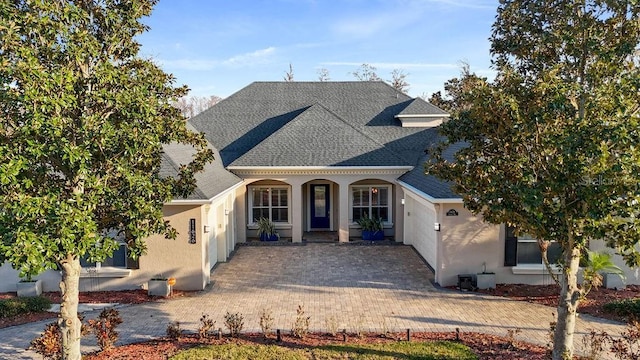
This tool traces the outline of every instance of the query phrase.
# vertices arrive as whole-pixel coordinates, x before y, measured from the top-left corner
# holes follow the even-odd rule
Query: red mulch
[[[602,288],[592,290],[587,296],[586,300],[581,301],[578,307],[578,312],[581,313],[612,320],[623,322],[627,322],[628,319],[617,314],[604,311],[603,306],[607,303],[618,300],[635,298],[640,297],[640,286],[636,285],[629,285],[624,289],[618,290]],[[496,289],[478,290],[479,292],[491,295],[507,297],[514,300],[527,301],[553,307],[557,307],[559,295],[559,287],[555,285],[534,286],[519,284],[498,284]]]
[[[91,360],[158,359],[166,359],[181,350],[204,344],[219,344],[233,342],[243,344],[255,343],[264,344],[275,344],[273,337],[266,339],[260,334],[242,334],[240,338],[235,339],[225,338],[218,340],[211,339],[201,340],[194,335],[183,336],[179,341],[160,339],[141,343],[122,346],[96,354],[89,354],[86,359]],[[504,337],[475,333],[461,333],[460,341],[471,348],[482,359],[525,359],[530,360],[547,359],[547,353],[544,347],[518,341]],[[555,307],[557,303],[559,289],[555,285],[537,286],[515,284],[511,285],[498,285],[496,289],[482,290],[478,291],[487,294],[508,297],[515,300],[527,301]],[[598,289],[592,291],[579,307],[579,312],[619,321],[627,320],[601,310],[604,304],[616,300],[640,297],[640,286],[629,286],[622,290]],[[80,303],[114,302],[133,304],[159,300],[159,297],[151,297],[142,289],[132,291],[90,292],[80,293]],[[299,339],[284,335],[280,346],[303,347],[342,343],[342,335],[334,336],[323,334],[311,334],[304,339]],[[0,328],[35,321],[56,317],[56,313],[43,313],[22,315],[14,318],[0,319]],[[360,339],[352,335],[348,336],[348,343],[373,343],[403,340],[406,334],[399,334],[383,337],[377,334],[368,334]],[[455,340],[455,333],[413,333],[412,341],[445,340]],[[44,293],[54,302],[60,302],[59,293]],[[0,299],[4,298],[15,297],[15,293],[0,293]],[[176,291],[172,297],[189,296],[189,293]]]
[[[143,343],[122,346],[102,352],[87,355],[82,359],[91,360],[121,360],[136,359],[157,360],[166,359],[182,350],[203,344],[225,344],[229,343],[246,344],[275,344],[291,348],[313,347],[334,344],[343,344],[342,335],[333,336],[329,334],[310,334],[303,339],[284,335],[281,342],[277,343],[272,335],[266,339],[260,334],[243,334],[238,338],[230,338],[224,337],[220,340],[210,339],[201,340],[195,335],[184,336],[179,340],[160,339]],[[508,338],[478,333],[460,333],[460,341],[471,348],[482,360],[492,359],[496,360],[517,359],[538,360],[547,359],[547,350],[543,347],[517,341],[512,341]],[[351,333],[347,338],[347,343],[356,344],[367,344],[389,342],[406,340],[406,334],[395,333],[384,336],[377,334],[366,334],[360,338]],[[411,333],[411,341],[425,341],[446,340],[455,341],[455,333],[430,333]]]
[[[152,301],[156,301],[164,298],[157,296],[149,296],[145,290],[112,291],[82,292],[79,295],[79,303],[103,303],[138,304]],[[46,312],[41,313],[29,313],[7,318],[0,318],[0,328],[2,328],[32,322],[56,318],[58,313]],[[47,297],[54,303],[61,303],[60,292],[45,292],[43,296]],[[167,299],[179,298],[190,295],[193,292],[174,290],[172,296]],[[7,293],[0,293],[0,299],[16,298],[16,292],[9,292]]]

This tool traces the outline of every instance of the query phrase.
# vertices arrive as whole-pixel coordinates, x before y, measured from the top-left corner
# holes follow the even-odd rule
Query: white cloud
[[[164,67],[171,69],[176,69],[197,71],[214,69],[220,63],[213,60],[183,59],[169,60],[158,59],[159,64]]]
[[[268,63],[270,58],[276,53],[276,47],[267,47],[269,48],[262,49],[247,53],[236,55],[224,60],[192,59],[177,59],[173,60],[157,59],[157,62],[162,66],[173,70],[177,69],[195,71],[204,71],[211,70],[222,67],[232,67],[236,68]]]
[[[342,18],[332,24],[331,27],[332,31],[341,37],[362,38],[370,37],[384,32],[391,33],[399,29],[407,27],[418,21],[423,21],[422,17],[428,6],[397,6],[391,10],[387,9],[380,9],[378,13],[359,14]]]
[[[370,65],[378,69],[422,69],[445,68],[458,68],[461,66],[458,64],[442,63],[398,63],[376,62],[368,62],[364,61],[362,62],[327,62],[321,63],[321,65],[332,66],[342,66],[359,67],[365,63]]]
[[[276,47],[268,47],[268,48],[257,50],[253,52],[249,53],[242,54],[234,56],[226,60],[222,61],[222,64],[227,66],[240,67],[248,66],[258,64],[268,63],[270,58],[274,55],[276,51]]]
[[[450,6],[463,7],[461,8],[483,9],[497,9],[497,1],[486,0],[482,1],[478,0],[426,0],[426,2],[431,3],[438,3]]]

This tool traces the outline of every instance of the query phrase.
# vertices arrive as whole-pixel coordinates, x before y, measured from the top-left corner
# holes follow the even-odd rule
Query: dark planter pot
[[[279,235],[275,234],[270,235],[262,233],[260,236],[260,240],[263,241],[276,241],[278,240],[278,236]]]
[[[362,233],[362,239],[365,240],[375,241],[376,240],[383,240],[384,238],[384,231],[378,230],[379,231],[363,230]]]

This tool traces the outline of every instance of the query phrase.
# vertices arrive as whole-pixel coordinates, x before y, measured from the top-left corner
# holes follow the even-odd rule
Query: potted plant
[[[268,219],[263,217],[262,217],[256,221],[258,228],[258,235],[261,241],[277,241],[279,238],[279,236],[275,229],[275,224]]]
[[[370,218],[365,214],[364,216],[357,220],[358,225],[362,228],[362,240],[384,240],[383,220],[380,218]]]
[[[31,297],[38,296],[42,294],[42,281],[39,279],[34,280],[29,274],[26,278],[22,278],[17,284],[17,297]]]
[[[171,290],[171,286],[168,280],[170,280],[160,274],[149,280],[147,288],[148,292],[148,295],[155,296],[161,296],[165,297],[169,296]]]

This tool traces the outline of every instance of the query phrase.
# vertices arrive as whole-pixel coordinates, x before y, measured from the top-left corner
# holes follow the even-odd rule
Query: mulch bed
[[[156,301],[165,298],[157,296],[149,296],[146,290],[112,291],[80,292],[79,297],[79,303],[102,303],[139,304],[147,302]],[[0,328],[12,326],[49,319],[57,318],[57,313],[49,312],[44,312],[40,313],[29,313],[7,318],[0,318]],[[52,303],[61,303],[61,297],[59,292],[46,292],[42,294],[51,300]],[[174,290],[172,296],[166,299],[173,299],[188,296],[194,293],[185,291]],[[6,293],[0,293],[0,299],[5,299],[18,297],[15,292],[10,292]]]
[[[344,344],[341,333],[335,336],[328,334],[310,334],[303,339],[299,339],[291,336],[283,336],[281,342],[276,342],[273,336],[266,338],[260,334],[242,334],[237,338],[230,338],[224,337],[220,340],[210,339],[201,340],[195,335],[184,336],[179,340],[162,339],[141,343],[122,346],[98,353],[90,354],[82,358],[89,360],[115,360],[138,359],[155,360],[166,359],[180,351],[204,344],[225,344],[229,343],[244,344],[273,344],[293,348],[300,348],[336,344]],[[476,333],[460,333],[459,341],[468,346],[483,360],[496,359],[494,360],[516,359],[540,360],[548,358],[546,348],[503,337]],[[383,336],[376,334],[365,334],[361,338],[349,333],[346,343],[355,344],[371,344],[398,341],[406,341],[406,334],[394,333]],[[411,341],[430,341],[443,340],[456,341],[456,333],[411,333]]]
[[[578,307],[578,312],[606,319],[623,322],[629,322],[627,318],[616,314],[604,311],[603,306],[608,303],[618,300],[636,298],[640,297],[640,286],[636,285],[629,285],[625,288],[620,290],[601,288],[595,289],[590,292],[585,300],[581,301]],[[560,288],[556,285],[547,285],[535,286],[519,284],[498,284],[495,289],[478,290],[478,292],[491,295],[506,297],[514,300],[525,301],[544,305],[552,307],[557,307]]]

